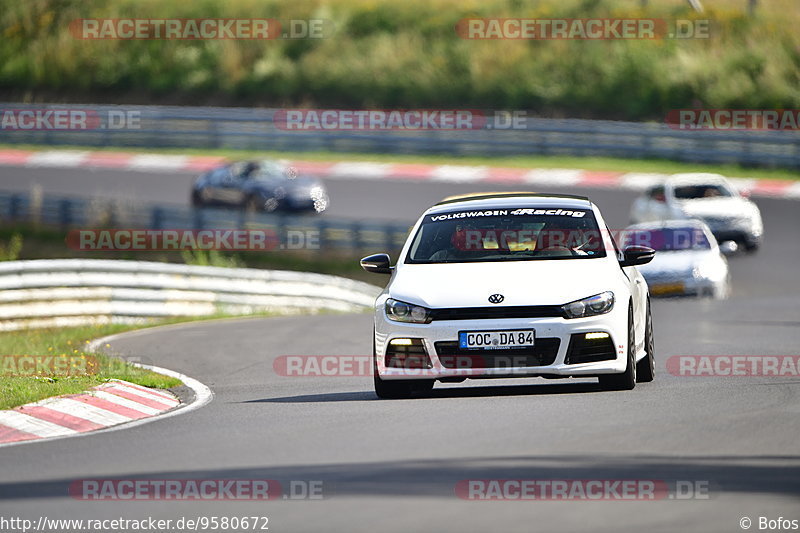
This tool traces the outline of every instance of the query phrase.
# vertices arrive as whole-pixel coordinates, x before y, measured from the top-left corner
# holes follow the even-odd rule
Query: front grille
[[[462,350],[457,341],[441,341],[434,344],[438,358],[445,368],[454,369],[483,368],[505,368],[546,366],[554,363],[559,349],[560,339],[556,338],[537,338],[533,348],[521,348],[486,350]]]
[[[599,339],[586,339],[584,334],[572,334],[565,361],[566,364],[575,364],[611,360],[616,359],[616,352],[612,337],[608,337]]]
[[[560,306],[507,306],[505,307],[479,307],[457,308],[442,308],[432,309],[430,313],[430,318],[432,321],[443,320],[463,320],[486,319],[523,318],[565,317]]]

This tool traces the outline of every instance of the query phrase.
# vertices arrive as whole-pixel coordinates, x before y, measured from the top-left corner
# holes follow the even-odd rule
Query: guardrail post
[[[354,250],[359,251],[363,250],[364,246],[363,245],[362,234],[361,230],[362,226],[360,221],[355,221],[352,225],[351,230],[353,234],[353,242]]]
[[[153,207],[151,214],[151,220],[150,229],[154,230],[158,230],[162,229],[163,219],[163,211],[161,207]]]
[[[194,229],[198,230],[202,230],[204,227],[204,223],[203,208],[195,208],[193,211],[193,223]]]
[[[289,244],[286,232],[286,216],[281,213],[277,215],[276,230],[281,249],[286,249],[287,245]]]
[[[795,149],[795,158],[791,166],[794,168],[800,168],[800,136],[795,135],[794,143]]]
[[[322,253],[327,249],[329,244],[328,239],[327,233],[328,225],[325,220],[317,219],[315,222],[316,229],[318,233],[318,247],[317,249],[318,253]]]
[[[65,229],[69,227],[72,221],[71,218],[71,201],[67,199],[62,199],[59,203],[59,223],[60,227]]]
[[[22,196],[19,194],[13,194],[10,196],[9,209],[9,216],[11,221],[17,221],[21,216],[21,210]]]
[[[385,233],[386,253],[390,253],[394,248],[394,227],[391,225],[387,225],[385,228]]]
[[[222,146],[221,139],[219,131],[218,120],[212,119],[210,122],[210,135],[211,145],[216,148],[221,148]]]

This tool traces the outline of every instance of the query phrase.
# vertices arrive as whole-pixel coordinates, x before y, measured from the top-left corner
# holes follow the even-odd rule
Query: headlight
[[[390,320],[403,322],[416,323],[430,323],[430,310],[427,308],[392,299],[388,299],[385,304],[385,308],[387,316]]]
[[[308,195],[313,199],[321,199],[327,197],[325,189],[322,186],[316,185],[311,187],[308,191]]]
[[[580,318],[600,315],[608,312],[613,308],[614,302],[614,296],[613,292],[607,291],[600,294],[580,300],[569,303],[562,306],[562,310],[568,318]]]
[[[695,279],[702,280],[717,280],[725,278],[725,272],[724,263],[709,262],[707,261],[699,264],[693,268],[692,274]]]
[[[312,187],[309,191],[309,195],[313,201],[315,211],[319,213],[324,212],[327,208],[329,203],[329,199],[325,189],[321,186],[317,185]]]
[[[692,274],[693,278],[698,279],[706,279],[710,278],[710,270],[708,266],[703,264],[693,267]]]

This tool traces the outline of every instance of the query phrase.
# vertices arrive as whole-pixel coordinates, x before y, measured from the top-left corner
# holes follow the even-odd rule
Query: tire
[[[191,205],[194,207],[202,207],[206,204],[205,203],[199,191],[195,190],[194,190],[191,195]]]
[[[374,389],[377,396],[382,399],[403,399],[410,398],[414,392],[426,393],[431,391],[434,385],[435,380],[382,380],[378,375],[376,350],[373,348],[373,375]],[[373,345],[374,347],[374,334],[373,336]]]
[[[645,331],[644,344],[647,355],[636,364],[636,381],[639,383],[652,382],[655,375],[655,368],[654,347],[652,321],[649,296],[648,296],[645,323]]]
[[[634,388],[636,383],[636,374],[637,366],[635,360],[635,343],[632,306],[629,305],[628,318],[628,345],[627,364],[624,372],[617,374],[605,374],[599,376],[599,383],[602,389],[607,390],[630,390]]]
[[[260,211],[261,207],[256,196],[249,196],[245,202],[245,211],[249,213],[255,213]]]
[[[749,254],[753,254],[757,252],[759,248],[760,244],[756,242],[751,242],[745,241],[744,244],[744,248],[746,253]]]

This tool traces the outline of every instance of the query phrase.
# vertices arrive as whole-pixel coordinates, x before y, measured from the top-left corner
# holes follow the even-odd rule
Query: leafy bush
[[[216,250],[182,250],[181,254],[185,264],[189,265],[206,266],[237,268],[245,266],[236,256],[227,256]]]
[[[14,233],[6,244],[0,242],[0,261],[14,261],[18,259],[23,246],[23,237],[18,233]]]
[[[800,34],[795,27],[799,9],[796,0],[760,2],[756,16],[747,16],[745,0],[703,0],[708,12],[695,14],[684,0],[658,0],[642,8],[640,0],[544,0],[532,3],[515,0],[361,0],[266,2],[259,0],[203,0],[169,3],[158,0],[100,0],[89,3],[78,0],[0,0],[0,26],[5,29],[0,44],[0,95],[7,99],[283,106],[374,107],[467,107],[530,110],[542,115],[661,120],[669,109],[700,105],[712,108],[743,107],[797,108],[800,104]],[[333,22],[334,34],[326,39],[249,41],[79,40],[71,35],[68,24],[75,19],[128,17],[193,18],[218,16],[227,18],[324,19]],[[569,41],[465,40],[455,35],[454,24],[466,17],[578,18],[604,17],[712,19],[710,39]]]

